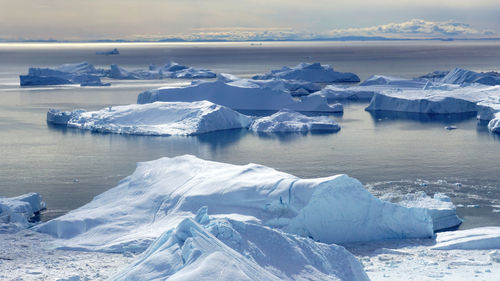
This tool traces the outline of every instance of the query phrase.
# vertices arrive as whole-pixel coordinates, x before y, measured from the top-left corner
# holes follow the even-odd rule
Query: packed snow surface
[[[326,116],[317,116],[309,117],[294,111],[286,109],[283,109],[270,116],[264,117],[254,120],[250,126],[250,129],[256,132],[272,133],[279,132],[297,132],[320,131],[325,131],[336,132],[340,130],[340,126],[332,119]],[[340,107],[343,106],[339,104]]]
[[[0,234],[5,231],[9,231],[18,227],[26,227],[30,226],[30,222],[33,217],[43,209],[45,209],[46,204],[42,201],[42,197],[37,193],[28,193],[20,196],[7,198],[0,197]]]
[[[274,70],[267,74],[254,76],[253,79],[260,80],[264,80],[276,78],[291,80],[301,80],[305,81],[322,83],[345,82],[359,82],[360,80],[356,74],[347,72],[338,72],[328,65],[322,65],[319,63],[301,63],[294,67],[284,67],[280,69]]]
[[[207,206],[214,217],[222,217],[262,224],[326,243],[339,243],[415,237],[429,237],[433,235],[432,220],[426,209],[404,207],[378,199],[366,190],[360,182],[345,175],[314,179],[303,179],[259,165],[251,164],[240,166],[202,160],[192,156],[187,155],[173,158],[163,158],[153,161],[140,163],[133,174],[120,182],[118,186],[103,193],[87,204],[60,217],[36,227],[38,231],[50,234],[61,239],[61,247],[117,252],[130,251],[142,251],[165,231],[172,229],[184,219],[194,216],[200,207]]]
[[[443,250],[451,250],[458,249],[469,250],[492,249],[500,249],[500,227],[481,227],[477,228],[464,230],[439,233],[436,239],[436,244],[432,249]]]
[[[297,111],[338,112],[340,107],[330,107],[325,98],[317,96],[313,97],[306,96],[299,100],[294,100],[282,81],[268,81],[264,83],[259,83],[254,80],[244,79],[230,80],[226,77],[221,77],[219,80],[209,82],[197,81],[186,87],[166,88],[145,91],[138,96],[138,103],[143,104],[158,101],[181,101],[188,102],[206,100],[237,110],[279,110],[285,108]]]
[[[92,111],[76,110],[71,112],[67,112],[51,109],[47,113],[47,122],[74,127],[97,132],[125,134],[148,135],[190,135],[206,133],[213,131],[248,127],[252,120],[248,117],[224,106],[217,105],[207,101],[201,101],[192,103],[180,102],[158,102],[140,105],[136,104],[110,107],[97,111]]]
[[[449,197],[444,194],[440,193],[436,193],[433,197],[428,196],[425,192],[421,191],[415,193],[405,194],[402,199],[398,204],[406,207],[423,208],[428,209],[432,218],[434,227],[434,231],[438,231],[455,227],[459,226],[463,221],[456,215],[456,208]]]
[[[23,86],[52,85],[75,84],[79,84],[82,86],[109,86],[109,83],[102,83],[99,76],[102,76],[102,71],[96,69],[93,65],[86,62],[80,62],[82,63],[68,64],[63,64],[53,69],[49,68],[29,68],[28,75],[20,75],[20,85]]]
[[[163,234],[134,262],[111,278],[111,280],[222,280],[363,280],[369,280],[358,261],[347,251],[342,247],[335,245],[328,245],[292,235],[260,225],[226,219],[214,219],[207,216],[207,207],[202,207],[194,220],[187,218],[180,222],[176,228]]]

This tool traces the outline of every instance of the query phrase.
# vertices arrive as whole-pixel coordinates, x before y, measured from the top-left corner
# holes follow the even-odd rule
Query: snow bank
[[[497,249],[500,249],[500,227],[480,227],[480,228],[438,233],[436,239],[436,245],[431,249],[440,250],[454,250],[458,249],[465,250]]]
[[[380,200],[367,191],[360,182],[345,175],[314,179],[303,179],[259,165],[251,164],[241,166],[201,160],[193,156],[186,155],[173,158],[163,158],[153,161],[140,163],[134,173],[120,182],[118,186],[103,193],[87,204],[62,216],[36,227],[38,231],[60,238],[61,246],[73,249],[99,250],[116,252],[131,251],[142,251],[165,231],[175,228],[183,219],[192,217],[200,207],[207,205],[214,217],[222,217],[261,224],[326,243],[337,243],[418,237],[429,237],[433,235],[432,220],[426,209],[408,208]]]
[[[42,201],[42,197],[36,193],[29,193],[20,196],[8,198],[4,198],[0,197],[0,224],[14,224],[22,227],[26,227],[30,226],[30,222],[33,217],[39,212],[45,208],[45,202]]]
[[[360,80],[356,74],[347,72],[338,72],[328,65],[322,65],[319,63],[301,63],[296,66],[291,68],[289,67],[284,67],[277,70],[273,70],[267,74],[254,76],[253,79],[258,80],[266,80],[276,78],[291,80],[301,80],[305,81],[323,83],[346,82],[359,82]]]
[[[441,193],[436,193],[433,197],[429,197],[425,192],[421,191],[420,192],[412,193],[404,195],[402,199],[398,204],[410,208],[423,208],[428,209],[433,221],[434,232],[459,226],[463,221],[456,215],[456,208],[449,197]]]
[[[172,231],[166,232],[151,245],[135,262],[119,272],[111,280],[165,279],[176,280],[304,280],[369,280],[358,261],[350,253],[340,246],[317,243],[309,239],[301,238],[255,224],[251,224],[225,219],[210,219],[206,214],[206,207],[203,216],[197,216],[196,221],[191,219],[185,219]]]
[[[264,117],[254,120],[250,126],[250,130],[257,132],[273,133],[278,132],[297,132],[320,131],[327,131],[336,132],[340,130],[340,126],[332,119],[331,119],[326,116],[309,117],[291,110],[283,109],[270,116]],[[339,108],[343,106],[338,103]]]
[[[378,75],[374,75],[364,81],[358,86],[329,85],[320,91],[312,95],[318,95],[328,99],[337,100],[347,99],[350,100],[370,100],[376,93],[380,93],[389,90],[422,89],[430,86],[427,81],[408,79]]]
[[[206,133],[213,131],[248,127],[252,120],[248,117],[223,106],[217,105],[207,101],[202,101],[193,103],[177,102],[158,102],[140,105],[136,104],[110,107],[97,111],[88,112],[81,110],[77,110],[70,112],[63,112],[58,110],[50,109],[47,113],[47,122],[65,125],[82,129],[105,133],[131,134],[142,135],[189,135]]]
[[[198,81],[187,87],[167,88],[161,88],[154,90],[148,90],[138,95],[138,103],[141,104],[159,101],[181,101],[188,102],[206,100],[237,110],[279,110],[285,108],[300,111],[337,112],[338,108],[328,106],[326,99],[318,96],[312,97],[307,96],[298,101],[294,100],[283,84],[277,81],[263,85],[253,82],[253,80],[243,79],[227,82],[227,78],[223,78],[216,81],[210,82],[206,82]]]
[[[29,71],[27,75],[20,75],[20,85],[23,86],[50,85],[79,84],[82,86],[109,86],[109,83],[102,83],[100,79],[101,71],[96,69],[93,65],[86,62],[80,62],[82,63],[68,64],[63,64],[53,69],[49,68],[29,68]]]
[[[456,68],[452,70],[445,76],[440,80],[441,83],[458,84],[471,83],[475,83],[493,86],[494,85],[500,85],[500,73],[494,72],[479,73],[472,71],[459,68]]]
[[[172,62],[160,67],[154,65],[150,65],[149,69],[145,70],[140,69],[138,70],[129,71],[115,64],[111,64],[110,70],[107,74],[108,77],[115,79],[140,80],[151,80],[167,78],[183,78],[188,79],[211,78],[215,78],[217,74],[210,70],[204,69],[198,69],[186,66],[173,62]]]

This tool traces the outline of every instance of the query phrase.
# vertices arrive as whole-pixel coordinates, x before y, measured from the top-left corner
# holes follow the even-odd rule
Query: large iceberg
[[[154,240],[166,231],[173,229],[184,219],[193,217],[202,206],[207,206],[213,217],[223,217],[244,222],[259,224],[326,243],[342,243],[388,239],[431,237],[433,233],[432,219],[427,210],[420,208],[408,208],[378,199],[368,192],[359,181],[344,175],[313,179],[302,179],[261,165],[251,164],[241,166],[208,161],[187,155],[173,158],[162,158],[154,161],[139,163],[135,172],[120,182],[118,186],[101,194],[82,207],[36,227],[36,230],[59,238],[60,247],[72,249],[100,250],[114,252],[132,251],[137,252],[143,251]]]
[[[440,81],[442,83],[454,84],[475,83],[493,86],[494,85],[500,85],[500,73],[494,72],[484,72],[480,73],[469,70],[459,68],[455,68],[445,75]]]
[[[428,196],[425,192],[421,191],[420,192],[412,193],[404,195],[402,199],[398,204],[406,207],[421,208],[428,209],[433,221],[434,231],[441,231],[459,226],[463,221],[456,215],[456,208],[449,197],[441,193],[437,193],[432,197]]]
[[[269,81],[265,83],[258,83],[253,80],[246,79],[228,80],[226,76],[211,82],[203,81],[195,81],[191,85],[186,87],[166,88],[161,88],[153,90],[149,90],[139,94],[137,103],[141,104],[159,101],[181,101],[188,102],[206,100],[237,110],[279,110],[285,108],[298,111],[338,112],[339,107],[330,107],[325,98],[317,96],[312,97],[306,96],[299,100],[295,100],[282,82],[278,81]]]
[[[109,83],[101,83],[100,76],[102,75],[102,71],[96,69],[93,65],[86,62],[80,62],[82,63],[68,64],[63,64],[53,69],[49,68],[29,68],[28,75],[20,75],[20,85],[23,86],[50,85],[79,84],[82,86],[109,86]]]
[[[107,71],[107,76],[114,79],[141,80],[151,80],[167,78],[180,78],[189,79],[212,78],[216,78],[216,73],[210,70],[204,69],[198,69],[186,66],[173,62],[160,66],[152,65],[151,64],[147,70],[140,69],[138,70],[129,71],[115,64],[112,64],[108,73]]]
[[[214,131],[249,127],[252,119],[229,108],[211,103],[207,101],[200,101],[191,103],[181,102],[158,102],[140,105],[136,104],[120,106],[113,106],[97,111],[91,111],[77,110],[70,112],[66,112],[55,109],[50,109],[47,113],[47,122],[60,125],[64,125],[97,132],[125,134],[148,135],[189,135],[200,134]]]
[[[294,67],[284,67],[280,69],[274,70],[267,74],[254,76],[253,79],[260,80],[266,80],[276,78],[291,80],[300,80],[312,82],[323,83],[348,82],[359,82],[360,80],[356,74],[347,72],[337,72],[329,65],[322,65],[319,63],[301,63]]]
[[[271,133],[282,132],[305,132],[312,131],[335,132],[340,131],[340,126],[332,119],[326,116],[315,116],[309,117],[294,111],[286,109],[283,109],[270,116],[259,118],[253,121],[250,126],[250,130],[257,132]],[[339,108],[343,106],[338,103]]]
[[[20,196],[7,198],[0,197],[0,233],[2,228],[2,224],[5,225],[13,224],[22,227],[29,227],[34,216],[46,207],[45,202],[42,201],[42,197],[37,193],[28,193]]]

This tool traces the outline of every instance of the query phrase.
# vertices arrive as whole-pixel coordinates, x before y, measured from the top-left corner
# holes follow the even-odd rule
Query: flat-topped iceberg
[[[494,72],[484,72],[480,73],[469,70],[459,68],[455,68],[445,75],[440,81],[441,83],[456,84],[475,83],[493,86],[494,85],[500,85],[500,73]]]
[[[212,82],[202,81],[197,81],[186,87],[166,88],[161,88],[153,90],[149,90],[139,94],[137,102],[141,104],[159,101],[181,101],[188,102],[206,100],[237,110],[278,110],[287,108],[298,111],[333,112],[338,112],[339,108],[329,106],[326,99],[318,96],[312,97],[307,96],[299,100],[294,100],[290,93],[280,81],[267,82],[263,84],[247,79],[239,79],[235,81],[229,81],[223,76],[222,78]]]
[[[389,90],[422,89],[426,87],[433,87],[433,85],[427,81],[415,79],[409,79],[378,75],[374,75],[356,86],[328,85],[320,91],[313,94],[333,100],[360,100],[365,101],[369,100],[377,93]]]
[[[423,208],[428,209],[433,221],[434,231],[440,231],[456,227],[460,225],[463,221],[456,215],[456,208],[449,197],[441,193],[436,193],[433,197],[429,197],[425,192],[421,191],[420,192],[412,193],[404,195],[402,199],[398,204],[406,207],[417,208]]]
[[[300,80],[312,82],[323,83],[348,82],[359,82],[360,80],[356,74],[347,72],[338,72],[328,65],[322,65],[319,63],[301,63],[294,67],[284,67],[280,69],[274,70],[267,74],[254,76],[253,79],[260,80],[266,80],[275,78],[291,80]]]
[[[102,75],[102,71],[96,69],[93,65],[86,62],[80,62],[82,63],[68,64],[63,64],[53,69],[49,68],[29,68],[28,75],[20,75],[20,86],[56,85],[73,84],[79,84],[82,86],[109,86],[109,83],[102,83],[100,77]]]
[[[143,251],[149,244],[163,233],[174,228],[184,219],[193,217],[202,206],[207,206],[213,217],[221,217],[263,225],[326,243],[341,243],[387,239],[429,237],[433,235],[432,219],[427,210],[419,208],[408,208],[378,199],[368,192],[359,181],[344,175],[313,179],[302,179],[261,165],[251,164],[241,166],[208,161],[187,155],[173,158],[162,158],[154,161],[139,163],[135,172],[120,182],[118,186],[101,194],[84,206],[36,227],[36,230],[59,238],[60,247],[66,248],[109,251],[113,252],[134,251]]]
[[[306,132],[311,131],[336,132],[340,130],[340,126],[332,119],[326,116],[317,116],[309,117],[294,111],[286,109],[283,109],[270,116],[259,118],[253,121],[250,126],[250,130],[257,132],[269,133],[284,132]],[[339,108],[343,106],[338,103]]]
[[[108,73],[107,71],[107,76],[114,79],[139,80],[151,80],[169,78],[199,79],[202,78],[215,78],[217,74],[210,70],[204,69],[198,69],[186,66],[173,62],[161,66],[151,65],[150,64],[149,69],[145,70],[140,69],[138,70],[129,71],[115,64],[112,64]]]
[[[499,115],[500,109],[500,86],[479,86],[474,86],[460,87],[443,90],[431,89],[423,90],[387,91],[375,94],[366,110],[371,111],[376,111],[380,110],[387,111],[395,111],[421,113],[441,114],[460,113],[477,113],[477,119],[491,122],[489,129],[493,132],[497,132],[498,122],[496,121]]]
[[[144,135],[189,135],[200,134],[215,131],[248,127],[252,120],[248,117],[223,106],[217,105],[207,101],[200,101],[191,103],[181,102],[158,102],[140,105],[136,104],[110,107],[97,111],[91,111],[77,110],[68,112],[52,109],[47,112],[47,121],[51,123],[88,130],[105,133],[110,133]]]
[[[2,230],[2,224],[5,225],[13,224],[20,227],[26,227],[30,226],[31,221],[34,216],[46,207],[45,202],[42,201],[42,197],[37,193],[28,193],[20,196],[7,198],[0,197],[0,234]]]
[[[355,257],[342,247],[314,242],[313,240],[290,235],[264,226],[226,219],[216,219],[208,217],[206,213],[206,208],[202,208],[194,220],[189,218],[184,220],[173,230],[163,234],[134,262],[113,276],[110,280],[179,280],[302,280],[369,280],[362,267]]]

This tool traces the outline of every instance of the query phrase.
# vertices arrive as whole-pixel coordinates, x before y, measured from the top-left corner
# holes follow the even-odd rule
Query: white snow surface
[[[287,108],[298,111],[337,112],[340,108],[330,107],[325,98],[317,96],[313,97],[309,96],[304,97],[298,101],[293,99],[290,92],[286,87],[283,81],[273,80],[260,83],[250,79],[236,79],[232,75],[230,80],[226,75],[215,81],[197,81],[186,87],[166,88],[161,88],[153,90],[149,90],[139,94],[138,99],[139,104],[149,103],[157,101],[181,101],[188,102],[206,100],[237,110],[278,110]]]
[[[428,209],[433,221],[434,231],[438,231],[451,228],[459,225],[463,222],[456,214],[456,208],[449,197],[442,193],[435,193],[433,197],[428,196],[424,191],[420,191],[415,193],[405,194],[402,199],[398,204],[406,207],[421,208]]]
[[[292,235],[260,225],[225,219],[214,219],[207,216],[207,208],[202,206],[195,219],[185,219],[174,229],[163,234],[134,262],[111,278],[113,280],[270,280],[369,280],[358,261],[344,247],[314,242],[313,240]]]
[[[310,117],[294,111],[286,109],[283,109],[270,116],[259,118],[253,121],[250,126],[250,130],[257,132],[271,133],[282,132],[297,132],[320,131],[325,131],[336,132],[340,130],[340,127],[337,122],[327,116],[316,116]],[[338,103],[339,108],[343,106]]]
[[[227,217],[231,219],[261,224],[326,243],[340,243],[416,237],[429,237],[433,235],[432,220],[426,209],[404,207],[378,199],[366,190],[360,182],[345,175],[314,179],[303,179],[256,164],[240,166],[202,160],[189,155],[172,158],[161,158],[154,161],[139,163],[135,172],[120,182],[118,186],[103,193],[86,205],[67,214],[35,227],[37,231],[44,232],[59,238],[59,247],[74,249],[97,250],[113,252],[142,251],[165,231],[175,228],[183,219],[192,217],[200,207],[207,205],[214,217]]]
[[[46,203],[42,201],[42,197],[37,193],[28,193],[20,196],[7,198],[4,197],[0,197],[0,233],[13,231],[17,229],[31,226],[30,220],[39,212],[46,207]]]
[[[144,135],[189,135],[200,134],[220,130],[242,128],[248,127],[252,120],[248,117],[224,106],[217,105],[207,101],[201,101],[192,103],[180,102],[158,102],[140,105],[136,104],[110,107],[97,111],[92,111],[88,112],[81,110],[77,110],[70,112],[65,112],[51,109],[47,113],[47,121],[56,124],[60,124],[87,130],[106,133],[110,133]]]
[[[338,72],[328,65],[322,65],[319,63],[301,63],[294,67],[284,67],[280,69],[274,70],[267,74],[254,76],[253,79],[260,80],[264,80],[276,78],[291,80],[300,80],[312,82],[322,83],[345,82],[359,82],[360,80],[356,74],[347,72]]]
[[[453,250],[457,249],[468,250],[496,249],[500,249],[500,227],[482,227],[478,228],[464,230],[444,232],[438,234],[436,240],[436,245],[431,249],[444,250]]]

